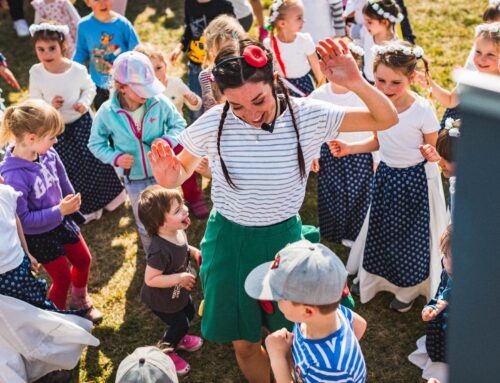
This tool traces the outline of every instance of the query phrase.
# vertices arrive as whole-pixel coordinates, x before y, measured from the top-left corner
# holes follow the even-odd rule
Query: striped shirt
[[[304,200],[307,178],[300,178],[297,151],[297,140],[289,109],[276,119],[274,132],[270,133],[246,123],[237,117],[229,109],[224,123],[220,143],[221,154],[230,176],[237,189],[233,189],[225,180],[217,150],[217,137],[222,105],[218,105],[209,110],[180,135],[179,139],[184,148],[193,155],[200,157],[208,155],[212,174],[212,200],[216,209],[225,217],[235,223],[246,226],[267,226],[281,222],[297,214]],[[319,101],[302,98],[291,98],[300,136],[300,140],[305,162],[306,175],[308,174],[313,160],[323,142],[336,138],[345,112],[337,106]]]
[[[366,368],[364,358],[359,344],[353,330],[351,310],[340,305],[337,313],[341,322],[341,327],[336,331],[326,338],[314,340],[304,338],[301,332],[299,323],[295,323],[293,331],[294,336],[292,348],[292,352],[294,361],[294,374],[295,382],[300,383],[334,382],[351,383],[361,383],[365,382],[366,376]]]

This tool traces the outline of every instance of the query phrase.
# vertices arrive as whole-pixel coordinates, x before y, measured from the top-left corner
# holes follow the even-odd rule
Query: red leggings
[[[66,256],[61,256],[49,263],[43,265],[50,276],[52,280],[52,284],[49,290],[48,296],[54,303],[58,309],[62,310],[66,309],[66,302],[70,286],[72,285],[77,288],[83,288],[87,286],[92,258],[87,246],[81,234],[79,233],[80,241],[74,244],[68,244],[64,246],[66,252]],[[68,263],[69,260],[71,267]]]
[[[188,203],[193,203],[201,200],[202,198],[201,192],[198,186],[197,181],[197,176],[195,172],[182,184],[182,187],[184,198]],[[175,154],[179,154],[183,149],[182,145],[179,144],[175,147],[174,152]]]

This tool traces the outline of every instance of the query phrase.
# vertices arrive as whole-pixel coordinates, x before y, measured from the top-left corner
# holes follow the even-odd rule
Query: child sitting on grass
[[[261,300],[276,300],[280,310],[288,320],[295,322],[292,334],[284,328],[269,335],[265,341],[276,383],[288,383],[292,380],[298,382],[307,382],[320,381],[324,382],[347,381],[358,383],[364,382],[366,378],[366,368],[363,355],[358,341],[364,334],[367,322],[359,315],[340,305],[340,301],[347,279],[347,271],[338,257],[329,249],[321,244],[313,244],[305,239],[287,246],[277,254],[274,261],[263,264],[254,269],[248,276],[245,283],[245,291],[253,298]],[[291,373],[288,361],[290,349],[293,357],[294,367]]]
[[[188,335],[189,323],[194,317],[195,309],[192,299],[189,293],[194,286],[196,280],[195,273],[189,262],[190,255],[200,264],[200,251],[188,244],[185,231],[190,225],[188,210],[184,204],[182,198],[176,189],[167,189],[157,185],[151,185],[141,193],[138,204],[138,214],[152,240],[148,251],[144,283],[141,292],[141,300],[164,322],[170,326],[162,341],[174,349],[194,352],[201,348],[203,341],[201,337]],[[190,365],[173,351],[168,354],[174,363],[178,375],[183,375],[189,373]]]

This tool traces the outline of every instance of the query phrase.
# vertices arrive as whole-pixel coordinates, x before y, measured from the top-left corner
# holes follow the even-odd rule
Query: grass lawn
[[[139,294],[143,278],[145,259],[142,249],[138,247],[138,236],[130,207],[126,205],[83,228],[83,234],[92,252],[93,262],[90,284],[90,292],[98,308],[105,312],[105,320],[92,331],[101,341],[101,347],[86,349],[74,374],[74,382],[112,382],[120,361],[138,346],[154,344],[163,335],[164,325],[140,302]],[[480,22],[483,9],[488,1],[438,0],[414,0],[406,2],[414,31],[430,62],[433,76],[441,84],[451,88],[453,84],[450,75],[453,68],[464,63],[472,43],[474,26]],[[424,301],[421,297],[408,314],[393,313],[388,307],[391,298],[390,294],[379,294],[374,300],[356,309],[368,322],[368,329],[361,343],[366,360],[370,382],[420,382],[421,372],[407,361],[407,355],[414,350],[415,342],[424,332],[425,327],[419,316]],[[179,0],[130,0],[126,16],[133,22],[142,40],[161,45],[167,53],[176,44],[183,29],[183,2]],[[187,357],[193,369],[181,382],[240,382],[245,381],[239,371],[230,346],[207,342],[201,351]],[[12,70],[23,87],[23,92],[16,92],[5,86],[3,96],[11,104],[26,96],[29,67],[37,62],[29,38],[22,39],[16,38],[8,13],[2,10],[0,14],[0,50],[6,55]],[[304,223],[317,225],[316,192],[316,178],[313,174],[309,180],[308,190],[301,213]],[[206,222],[194,219],[188,232],[190,243],[198,247]],[[170,72],[180,76],[185,75],[185,65],[179,62]],[[348,253],[344,248],[328,243],[344,260]],[[89,13],[82,0],[77,0],[77,6],[82,16]],[[191,332],[199,333],[200,318],[195,318]],[[194,294],[197,303],[201,300],[201,287],[199,283]],[[33,20],[31,8],[26,4],[28,20]],[[209,202],[209,189],[205,188],[205,196]],[[444,109],[437,106],[440,116]]]

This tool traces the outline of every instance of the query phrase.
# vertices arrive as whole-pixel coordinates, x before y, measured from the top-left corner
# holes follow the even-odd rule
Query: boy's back
[[[293,331],[293,338],[292,353],[294,361],[294,378],[296,383],[307,382],[350,382],[357,383],[364,382],[366,378],[366,368],[364,358],[359,344],[354,333],[352,322],[353,316],[351,310],[340,305],[336,311],[341,323],[341,327],[336,331],[327,337],[320,339],[305,339],[300,330],[300,323],[295,323]]]

